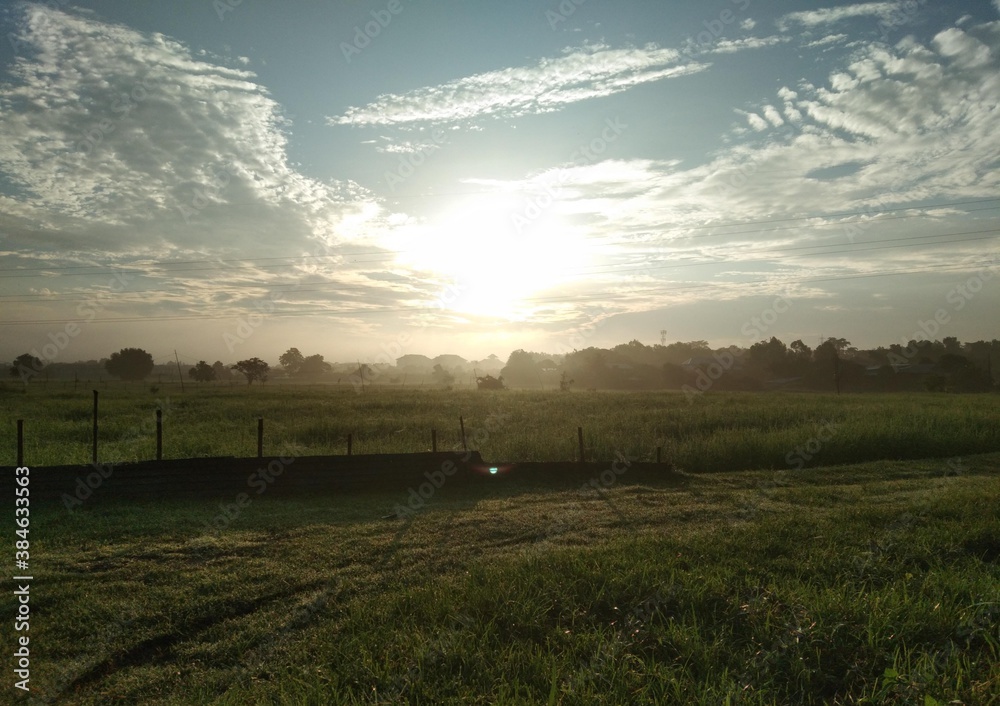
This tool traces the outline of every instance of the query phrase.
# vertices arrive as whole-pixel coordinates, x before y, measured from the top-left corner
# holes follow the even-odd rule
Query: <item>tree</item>
[[[189,377],[199,382],[210,382],[216,380],[216,370],[205,361],[201,360],[193,367],[189,370]]]
[[[279,363],[285,370],[287,374],[291,376],[297,374],[301,368],[305,360],[305,356],[295,347],[289,349],[279,357]]]
[[[454,381],[454,375],[443,368],[441,364],[435,364],[432,371],[431,376],[435,383],[444,386],[450,386]]]
[[[571,387],[575,380],[571,379],[566,371],[562,371],[559,384],[560,386],[560,390],[566,392],[570,391]]]
[[[767,341],[762,340],[750,346],[749,353],[750,359],[764,368],[772,374],[781,375],[787,373],[787,365],[789,361],[789,353],[787,348],[781,340],[773,336]]]
[[[233,375],[232,370],[220,361],[217,361],[212,364],[212,368],[215,374],[215,379],[221,381],[226,381],[231,379]]]
[[[501,375],[516,386],[537,386],[540,381],[540,369],[532,354],[520,349],[512,352],[505,367],[501,371]]]
[[[45,366],[41,360],[29,353],[24,353],[16,358],[9,370],[10,376],[14,378],[21,377],[26,386],[30,378],[39,372]]]
[[[152,356],[144,350],[137,348],[125,348],[112,354],[105,364],[106,371],[111,375],[126,381],[140,381],[147,377],[153,370],[154,364]]]
[[[295,375],[301,377],[319,377],[331,370],[332,366],[324,361],[324,356],[320,354],[316,354],[304,358],[299,366]]]
[[[257,379],[262,385],[267,379],[270,367],[266,362],[256,357],[239,361],[231,367],[245,376],[249,386]]]

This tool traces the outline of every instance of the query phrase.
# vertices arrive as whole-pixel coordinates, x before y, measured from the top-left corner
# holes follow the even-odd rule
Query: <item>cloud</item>
[[[788,37],[772,36],[764,38],[752,37],[734,40],[719,40],[707,53],[723,54],[736,52],[753,49],[771,47],[789,41]]]
[[[275,211],[285,227],[299,219],[299,231],[306,237],[333,237],[334,225],[368,207],[364,190],[349,181],[321,184],[298,173],[287,163],[285,121],[278,106],[249,71],[228,68],[195,59],[184,45],[161,35],[151,35],[34,5],[26,5],[17,40],[35,50],[18,58],[12,70],[13,81],[0,85],[0,103],[5,135],[0,147],[0,167],[22,195],[9,204],[7,213],[30,218],[42,211],[53,222],[123,228],[114,235],[116,251],[148,245],[150,229],[177,246],[205,244],[203,225],[219,207],[239,203],[247,216],[228,211],[250,228],[267,211]],[[127,225],[146,224],[145,242],[125,235]],[[108,238],[99,236],[97,242],[80,242],[81,247],[97,245]]]
[[[569,50],[561,57],[543,60],[532,66],[514,67],[468,76],[444,84],[417,89],[404,94],[384,94],[366,106],[348,108],[343,115],[327,118],[330,125],[372,126],[403,125],[414,123],[453,123],[485,117],[510,118],[558,111],[576,102],[612,95],[642,84],[691,74],[706,70],[709,64],[689,62],[677,50],[654,47],[615,49],[600,45]]]
[[[329,306],[348,301],[364,307],[399,301],[400,291],[421,288],[415,280],[394,287],[378,282],[350,262],[349,252],[372,248],[370,234],[384,225],[386,215],[372,195],[351,180],[320,181],[301,174],[288,161],[285,119],[280,108],[250,71],[218,65],[195,57],[185,45],[159,34],[150,34],[36,4],[26,4],[17,11],[15,41],[22,48],[10,69],[11,80],[0,84],[0,117],[5,129],[0,145],[0,172],[8,186],[0,197],[0,231],[5,232],[4,266],[93,264],[128,268],[138,274],[128,288],[138,294],[118,298],[129,312],[209,312],[259,301],[271,287],[284,287],[283,300]],[[53,278],[49,288],[80,294],[79,279]],[[293,287],[305,280],[326,288],[308,296]],[[162,263],[179,259],[196,259],[200,264],[178,270]],[[233,257],[257,259],[234,264]]]
[[[877,42],[861,47],[846,64],[833,70],[824,84],[780,88],[775,105],[764,103],[754,111],[738,111],[752,128],[735,144],[720,149],[706,164],[688,167],[679,162],[648,159],[613,160],[544,171],[521,180],[493,185],[504,193],[547,194],[552,197],[551,213],[577,230],[581,241],[600,251],[611,264],[592,280],[608,292],[608,312],[635,312],[697,299],[707,282],[714,296],[734,298],[746,293],[744,285],[751,276],[780,291],[799,278],[864,275],[887,269],[933,267],[982,254],[985,247],[996,247],[997,238],[983,242],[893,241],[898,239],[986,227],[979,222],[946,227],[956,217],[952,209],[924,209],[927,203],[941,204],[995,198],[1000,188],[1000,112],[1000,85],[993,66],[1000,47],[949,28],[926,45],[910,40],[890,49]],[[826,286],[793,285],[801,298],[830,297]],[[906,219],[880,211],[908,208],[922,218]],[[822,216],[840,211],[871,212],[858,217]],[[848,239],[848,225],[860,223],[861,238]],[[544,238],[548,224],[530,236]],[[850,248],[879,248],[851,255]],[[698,288],[684,289],[684,282],[698,282]]]
[[[832,35],[828,35],[820,39],[809,42],[804,46],[807,48],[812,48],[826,46],[845,41],[849,36],[845,34],[834,34]]]
[[[831,24],[852,18],[868,16],[888,20],[898,13],[901,3],[897,2],[869,2],[865,3],[816,10],[802,11],[786,14],[777,21],[778,27],[784,31],[794,24],[801,25],[808,28]]]

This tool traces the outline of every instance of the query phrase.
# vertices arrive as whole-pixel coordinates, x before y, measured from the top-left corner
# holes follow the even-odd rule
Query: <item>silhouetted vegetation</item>
[[[152,372],[154,365],[152,356],[144,350],[139,348],[126,348],[112,354],[106,362],[104,367],[109,374],[126,381],[140,381],[144,379]]]

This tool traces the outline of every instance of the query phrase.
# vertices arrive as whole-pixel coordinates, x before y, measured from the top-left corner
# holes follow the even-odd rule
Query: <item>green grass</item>
[[[204,528],[217,509],[207,502],[92,504],[71,514],[57,506],[32,516],[32,683],[35,695],[74,704],[412,703],[705,704],[1000,704],[1000,454],[965,458],[957,476],[941,461],[882,462],[790,472],[725,472],[654,482],[625,474],[603,495],[581,492],[579,484],[537,490],[505,481],[478,487],[446,486],[432,497],[425,511],[406,520],[381,520],[407,493],[285,499],[261,496],[221,534]],[[9,592],[0,603],[0,612],[14,614]]]
[[[916,394],[912,395],[708,394],[689,403],[682,393],[498,392],[374,389],[363,395],[332,387],[192,387],[183,394],[175,387],[152,393],[147,385],[113,386],[101,391],[100,459],[104,461],[146,460],[155,456],[154,418],[157,405],[164,409],[164,453],[167,458],[220,455],[251,456],[256,453],[256,417],[264,417],[266,452],[304,455],[345,453],[347,434],[353,434],[354,453],[412,452],[430,450],[432,428],[437,430],[440,450],[460,445],[459,416],[464,416],[470,447],[481,450],[486,460],[570,460],[577,455],[576,426],[583,426],[588,459],[609,460],[619,451],[637,459],[652,460],[659,445],[678,467],[692,472],[824,465],[887,459],[918,459],[1000,451],[999,399],[994,395]],[[90,461],[92,393],[54,384],[32,386],[25,394],[8,385],[0,388],[0,459],[11,465],[15,459],[15,419],[24,418],[26,427],[26,460],[36,466]],[[832,423],[830,437],[811,458],[788,462],[788,455],[815,438],[824,423]]]

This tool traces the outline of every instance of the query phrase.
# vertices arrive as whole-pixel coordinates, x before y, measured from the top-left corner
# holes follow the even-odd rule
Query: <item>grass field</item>
[[[356,395],[346,390],[212,388],[169,394],[111,388],[101,394],[102,460],[151,458],[157,397],[164,410],[167,457],[255,453],[255,417],[265,417],[268,448],[302,454],[341,453],[347,432],[355,435],[355,453],[426,450],[437,427],[442,450],[458,443],[457,416],[464,415],[470,441],[487,459],[554,460],[575,457],[577,424],[586,430],[589,457],[611,460],[616,451],[647,460],[660,444],[680,472],[650,477],[627,470],[606,490],[502,478],[489,485],[445,484],[419,513],[384,519],[409,499],[406,490],[288,499],[264,494],[221,531],[212,528],[218,501],[92,502],[69,514],[60,504],[32,509],[32,696],[26,703],[248,704],[441,704],[1000,704],[1000,417],[995,396],[708,395],[690,405],[677,394],[404,391]],[[91,392],[36,388],[2,394],[0,455],[12,462],[14,419],[26,419],[28,464],[84,462],[89,458]],[[16,605],[9,591],[0,602],[2,615],[13,616]],[[3,650],[14,644],[10,620],[3,620]]]
[[[940,461],[886,462],[781,473],[766,471],[679,476],[654,482],[624,474],[603,495],[574,486],[529,489],[503,480],[488,488],[443,487],[420,513],[401,520],[380,519],[407,496],[402,492],[293,500],[262,497],[222,533],[204,527],[217,508],[209,502],[100,504],[69,514],[56,506],[32,517],[33,693],[38,703],[107,704],[389,703],[610,704],[1000,704],[1000,454],[964,458],[957,466]],[[9,591],[0,603],[3,615],[14,614]]]
[[[583,426],[588,459],[611,460],[617,451],[639,460],[653,460],[658,445],[678,468],[695,472],[825,465],[887,459],[920,459],[1000,451],[1000,397],[993,395],[918,394],[914,395],[709,394],[689,402],[682,393],[640,393],[404,390],[376,391],[360,395],[349,389],[313,387],[189,387],[185,394],[174,388],[151,392],[148,386],[100,388],[100,461],[129,461],[155,458],[155,408],[164,409],[164,456],[170,458],[222,455],[255,456],[257,416],[265,419],[265,453],[312,455],[346,453],[346,436],[353,433],[354,453],[412,452],[430,450],[432,428],[437,430],[440,450],[460,445],[459,416],[464,417],[470,447],[492,461],[574,460],[577,454],[577,426]],[[25,459],[34,466],[90,461],[92,398],[90,389],[71,390],[54,384],[47,388],[35,384],[25,394],[8,385],[0,393],[0,462],[13,464],[16,456],[15,419],[25,419]]]

